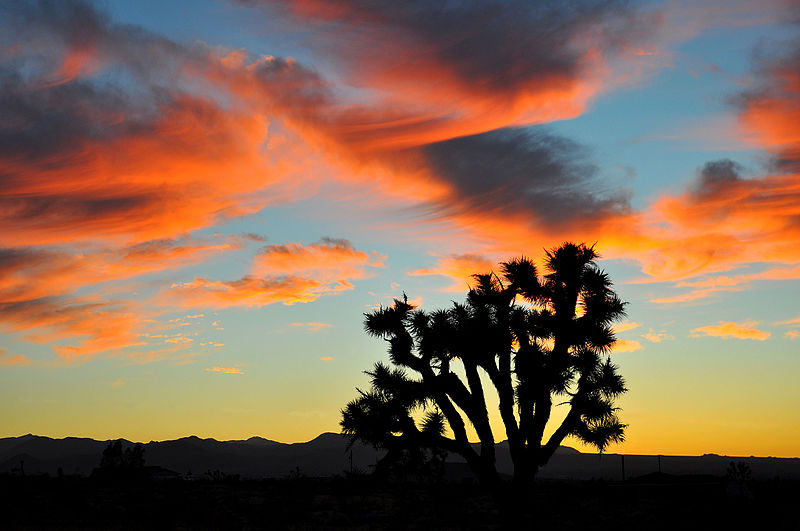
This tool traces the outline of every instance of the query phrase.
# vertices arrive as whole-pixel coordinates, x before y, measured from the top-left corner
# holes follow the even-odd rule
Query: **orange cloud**
[[[673,340],[675,337],[662,331],[660,332],[654,332],[651,327],[648,332],[640,336],[647,340],[654,343],[659,343],[666,340]]]
[[[6,333],[25,333],[24,338],[30,341],[41,343],[53,343],[51,347],[60,360],[65,362],[86,361],[100,352],[117,351],[129,347],[146,345],[141,339],[141,318],[123,303],[102,302],[80,299],[49,298],[21,302],[0,304],[0,328]],[[68,340],[71,344],[59,344]]]
[[[774,323],[776,325],[789,325],[800,324],[800,316],[799,316],[792,319],[781,321]]]
[[[673,198],[663,198],[653,205],[653,214],[663,223],[669,224],[671,233],[664,236],[675,238],[676,246],[664,246],[659,250],[667,252],[659,257],[655,252],[644,259],[644,271],[658,279],[689,278],[704,273],[728,270],[742,264],[756,261],[789,264],[800,262],[800,251],[790,244],[800,238],[800,230],[793,221],[800,213],[800,186],[796,175],[782,175],[749,180],[734,179],[718,186],[704,195],[688,194]],[[678,242],[686,244],[680,252]]]
[[[637,328],[641,326],[641,323],[632,322],[628,321],[628,322],[617,323],[612,326],[612,329],[615,334],[620,334]]]
[[[20,366],[29,365],[33,362],[24,355],[20,354],[12,355],[7,348],[0,347],[0,366]]]
[[[0,302],[12,303],[71,293],[83,287],[113,280],[125,279],[170,269],[178,268],[202,262],[215,254],[232,251],[243,247],[239,238],[229,238],[220,242],[184,238],[180,240],[155,240],[136,245],[118,248],[106,248],[72,251],[64,249],[26,248],[0,248]]]
[[[691,337],[700,337],[705,336],[726,338],[749,339],[764,341],[770,337],[772,333],[759,330],[754,327],[759,323],[755,321],[746,321],[740,324],[735,322],[726,322],[720,321],[718,325],[712,325],[696,328],[691,331]]]
[[[179,335],[174,337],[165,339],[165,343],[184,344],[193,342],[193,339],[188,337],[182,336]]]
[[[494,267],[494,262],[482,255],[470,254],[464,254],[439,257],[435,268],[425,268],[414,270],[407,274],[411,276],[425,276],[432,275],[450,277],[455,283],[445,288],[444,291],[453,292],[457,292],[464,291],[469,286],[472,279],[472,275],[491,271]]]
[[[265,276],[299,275],[310,272],[317,277],[326,278],[340,277],[355,278],[364,278],[367,274],[365,267],[383,268],[386,257],[375,252],[371,254],[355,249],[348,240],[324,237],[320,241],[306,246],[295,242],[279,245],[272,245],[264,247],[255,258],[253,266],[253,274]]]
[[[774,157],[773,173],[762,177],[746,178],[741,175],[741,167],[730,161],[718,161],[706,165],[695,188],[679,196],[662,198],[653,205],[652,223],[667,227],[660,236],[674,239],[681,244],[667,250],[661,249],[644,262],[644,271],[658,278],[689,278],[704,273],[729,270],[741,265],[754,262],[770,262],[774,267],[762,273],[707,279],[702,283],[694,283],[694,287],[712,291],[739,286],[748,281],[760,279],[800,278],[800,251],[795,242],[800,241],[800,227],[796,222],[800,213],[800,103],[800,57],[796,51],[764,65],[759,72],[758,86],[742,96],[740,119],[743,129],[751,141],[760,145]],[[685,257],[681,262],[675,260],[679,256]]]
[[[790,339],[796,339],[800,338],[800,331],[796,330],[789,330],[791,331],[787,331],[784,335]]]
[[[325,362],[329,362],[334,360],[335,359],[331,356],[322,356],[324,357],[320,357],[320,360]]]
[[[197,263],[217,253],[241,248],[240,238],[228,238],[219,243],[186,238],[179,240],[158,240],[127,247],[91,249],[70,252],[63,248],[56,250],[37,248],[0,249],[0,328],[10,333],[23,332],[25,340],[50,343],[60,361],[85,361],[102,352],[120,353],[122,349],[145,345],[145,329],[151,326],[141,314],[142,308],[135,309],[126,301],[109,301],[96,297],[68,297],[79,289],[90,287],[97,290],[99,284],[107,281],[125,279]],[[175,326],[187,324],[175,322]]]
[[[298,243],[265,246],[254,259],[253,274],[234,281],[215,281],[204,278],[197,278],[192,281],[172,285],[168,296],[182,304],[197,307],[263,306],[276,303],[288,305],[311,302],[324,295],[352,289],[351,280],[363,279],[370,275],[368,268],[382,268],[385,257],[376,253],[368,254],[354,248],[347,240],[324,238],[318,242],[305,246]]]
[[[216,366],[209,368],[204,369],[209,372],[216,372],[226,374],[244,374],[244,372],[238,368],[234,367],[223,367]]]
[[[631,340],[617,339],[612,347],[613,352],[631,352],[643,349],[643,347],[639,341]]]
[[[186,306],[197,307],[223,308],[234,306],[247,306],[258,307],[278,303],[289,304],[313,302],[323,294],[352,289],[352,285],[347,282],[328,284],[311,279],[288,277],[269,279],[246,276],[239,280],[231,281],[214,281],[204,278],[197,278],[192,281],[171,285],[171,294]]]
[[[740,118],[744,126],[756,142],[775,151],[788,151],[797,156],[797,148],[800,143],[800,129],[797,124],[800,119],[800,102],[796,101],[800,90],[800,73],[796,69],[798,59],[793,57],[767,65],[766,79],[760,90],[747,99]]]
[[[171,103],[161,105],[158,117],[147,127],[135,127],[136,119],[109,127],[123,129],[117,133],[110,132],[104,140],[76,139],[64,150],[44,154],[34,153],[27,159],[17,153],[0,153],[0,172],[11,176],[0,193],[0,204],[4,205],[0,219],[0,235],[7,246],[72,242],[76,240],[138,242],[171,237],[216,223],[223,219],[255,212],[267,203],[266,197],[256,193],[275,180],[277,173],[263,156],[261,147],[266,137],[266,125],[260,117],[230,109],[223,109],[210,102],[187,96],[176,96]],[[74,117],[75,121],[90,127],[92,122],[83,117]],[[44,109],[42,119],[50,112],[58,113],[57,109]],[[84,105],[65,100],[64,105]]]

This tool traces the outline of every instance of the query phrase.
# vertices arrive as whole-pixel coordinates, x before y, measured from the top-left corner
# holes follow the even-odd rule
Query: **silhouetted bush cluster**
[[[93,471],[92,476],[96,478],[130,478],[144,476],[145,465],[144,452],[144,447],[139,443],[123,449],[122,440],[110,441],[107,447],[103,450],[101,460],[98,468]]]

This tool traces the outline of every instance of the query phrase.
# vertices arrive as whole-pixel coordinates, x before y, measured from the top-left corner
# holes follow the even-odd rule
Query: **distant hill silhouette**
[[[339,434],[325,433],[308,442],[288,444],[257,437],[244,440],[220,441],[192,436],[170,441],[152,441],[143,445],[145,449],[144,457],[147,464],[159,466],[185,474],[200,476],[207,471],[218,470],[227,474],[238,474],[244,477],[281,477],[296,472],[309,476],[330,476],[350,469],[350,453],[346,451],[347,439]],[[0,473],[8,473],[20,467],[20,461],[24,461],[25,472],[30,474],[43,473],[56,474],[59,467],[66,474],[88,475],[99,464],[102,452],[109,442],[78,438],[53,439],[29,434],[21,437],[0,439]],[[353,448],[353,467],[366,471],[382,454],[369,447],[357,444]],[[131,441],[123,440],[124,446],[133,445]]]
[[[311,477],[331,476],[350,469],[350,455],[346,448],[348,439],[341,434],[324,433],[308,442],[288,444],[254,436],[246,440],[219,441],[211,438],[204,439],[194,436],[167,441],[144,443],[146,464],[200,477],[206,472],[217,470],[225,474],[238,474],[243,477],[282,477],[298,473]],[[60,467],[64,474],[89,475],[98,464],[108,441],[71,437],[56,439],[28,434],[21,437],[0,438],[0,473],[18,473],[23,461],[26,474],[48,473],[54,476]],[[800,479],[800,458],[733,457],[708,454],[701,456],[661,456],[661,472],[665,475],[704,475],[723,476],[731,460],[747,462],[755,479]],[[580,479],[603,478],[610,480],[622,479],[622,456],[618,454],[586,454],[562,445],[539,475],[540,479]],[[625,474],[628,479],[658,472],[658,455],[624,455]],[[368,472],[383,453],[357,443],[352,451],[352,465],[356,469]],[[454,456],[449,460],[447,474],[450,479],[471,478],[471,471]],[[497,451],[498,471],[510,475],[512,468],[505,441],[500,442]],[[133,445],[131,441],[124,441],[124,445]]]

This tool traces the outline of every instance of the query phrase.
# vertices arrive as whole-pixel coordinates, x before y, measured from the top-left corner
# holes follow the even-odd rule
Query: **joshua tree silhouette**
[[[626,391],[625,382],[607,356],[615,340],[611,324],[624,316],[624,304],[612,290],[609,276],[595,266],[595,248],[568,242],[546,253],[546,274],[540,278],[533,262],[523,257],[502,263],[501,274],[477,274],[464,304],[454,303],[449,309],[430,312],[414,309],[405,296],[390,306],[365,315],[365,331],[388,341],[391,366],[380,362],[366,372],[371,378],[371,389],[363,391],[342,410],[341,429],[354,441],[358,439],[397,454],[402,449],[442,449],[462,456],[483,485],[489,487],[498,499],[522,501],[536,476],[565,438],[572,435],[602,451],[611,443],[623,441],[625,424],[620,422],[614,400]],[[496,389],[499,416],[503,423],[514,469],[511,485],[503,483],[495,465],[495,435],[491,427],[484,384],[488,382]],[[568,412],[548,438],[544,436],[554,406],[569,405]],[[480,442],[476,447],[468,441],[465,419],[473,426]]]

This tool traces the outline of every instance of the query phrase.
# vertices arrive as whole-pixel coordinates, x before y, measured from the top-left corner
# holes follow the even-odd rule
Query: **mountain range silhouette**
[[[369,472],[384,453],[356,442],[352,447],[352,462],[347,436],[334,433],[324,433],[309,441],[297,443],[284,443],[258,437],[241,440],[222,441],[194,436],[165,441],[152,441],[144,444],[146,464],[178,472],[184,477],[199,477],[209,470],[246,478],[277,478],[300,474],[310,477],[333,476],[352,469]],[[540,474],[541,479],[597,479],[618,480],[660,472],[665,475],[704,475],[723,476],[730,461],[748,463],[754,479],[800,479],[800,458],[736,457],[707,454],[700,456],[668,456],[583,453],[562,445]],[[19,437],[0,438],[0,474],[57,474],[59,469],[66,475],[89,475],[98,465],[108,442],[87,438],[69,437],[57,439],[29,434]],[[469,468],[456,455],[447,459],[447,477],[455,480],[472,478]],[[506,442],[497,444],[498,471],[510,475],[512,468]],[[135,444],[123,439],[123,446]]]

